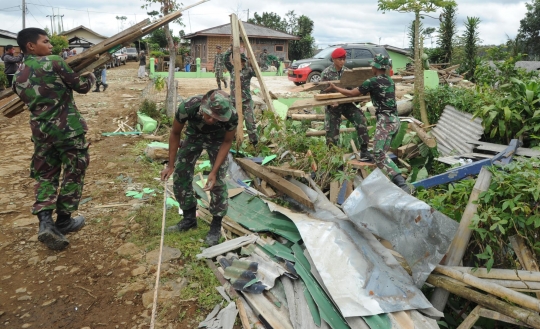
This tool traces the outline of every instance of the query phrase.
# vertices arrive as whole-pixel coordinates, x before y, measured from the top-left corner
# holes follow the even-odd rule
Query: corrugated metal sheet
[[[277,39],[296,40],[300,38],[280,31],[269,28],[245,22],[242,22],[248,36],[249,37],[253,37],[270,38]],[[227,35],[231,35],[231,27],[230,23],[218,26],[186,35],[183,38],[188,39],[198,36]]]
[[[437,139],[438,152],[443,156],[456,155],[467,153],[472,153],[474,146],[465,142],[473,140],[475,141],[480,140],[484,130],[482,126],[482,120],[478,118],[473,119],[471,114],[458,111],[454,107],[447,105],[444,110],[442,115],[437,125],[432,131],[433,136]]]

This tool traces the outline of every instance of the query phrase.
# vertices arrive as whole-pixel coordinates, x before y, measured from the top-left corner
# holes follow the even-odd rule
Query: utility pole
[[[249,21],[249,8],[247,11],[247,20],[245,21]]]
[[[25,0],[22,0],[22,28],[24,29],[26,24],[25,23],[26,9],[26,5]]]
[[[51,19],[51,29],[50,33],[53,34],[54,34],[54,30],[53,19],[53,15],[46,15],[46,17],[50,17]]]
[[[61,23],[61,32],[64,32],[63,19],[64,15],[60,15]]]

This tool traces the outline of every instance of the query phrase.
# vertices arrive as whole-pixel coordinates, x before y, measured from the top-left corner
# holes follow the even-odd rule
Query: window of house
[[[284,50],[284,46],[282,45],[275,45],[275,51],[278,52],[283,52]]]

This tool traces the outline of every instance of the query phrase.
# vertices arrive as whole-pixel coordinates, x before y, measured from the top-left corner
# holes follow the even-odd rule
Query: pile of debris
[[[439,84],[455,84],[460,82],[464,80],[464,76],[457,73],[456,70],[459,68],[460,64],[453,65],[443,69],[442,67],[449,64],[430,64],[430,70],[437,71],[439,78]],[[415,76],[414,68],[414,64],[409,64],[405,70],[399,71],[399,73],[403,78],[402,83],[414,83],[414,74]]]

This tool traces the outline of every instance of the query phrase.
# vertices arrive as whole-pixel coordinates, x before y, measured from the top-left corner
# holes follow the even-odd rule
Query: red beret
[[[346,57],[346,51],[342,48],[336,48],[332,53],[331,57],[334,59],[339,58]]]

